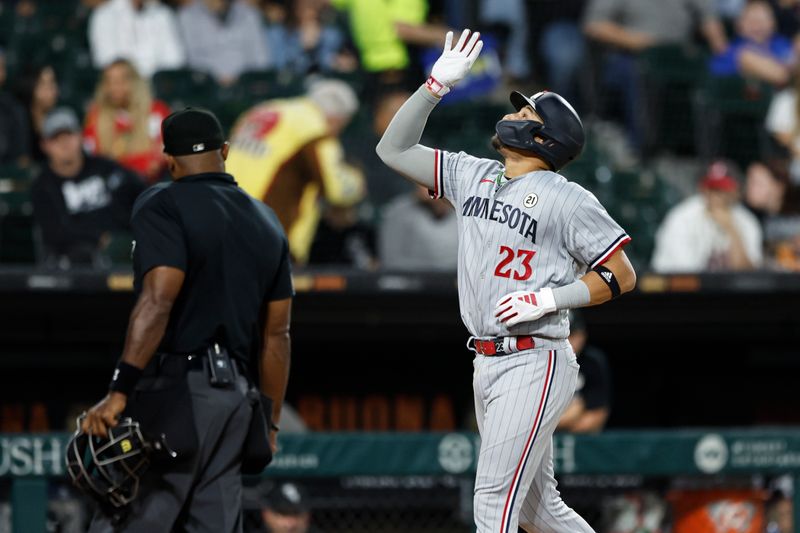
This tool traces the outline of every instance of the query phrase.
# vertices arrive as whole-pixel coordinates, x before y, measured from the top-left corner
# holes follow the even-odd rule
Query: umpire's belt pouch
[[[157,455],[152,458],[155,467],[160,463],[169,464],[191,458],[196,454],[199,446],[185,366],[181,369],[175,369],[175,372],[150,374],[147,369],[128,400],[124,414],[139,422],[143,433],[149,438],[154,439],[163,436],[167,446],[177,454],[176,459],[169,458],[165,453],[162,457]]]
[[[252,416],[243,449],[241,470],[243,474],[259,474],[268,466],[272,459],[272,452],[269,442],[269,432],[272,410],[272,400],[252,386],[247,393],[247,398],[252,408]]]

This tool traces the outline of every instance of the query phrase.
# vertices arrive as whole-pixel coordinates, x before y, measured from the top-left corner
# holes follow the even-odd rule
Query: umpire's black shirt
[[[158,266],[175,267],[185,272],[184,284],[174,305],[159,351],[180,354],[194,353],[216,342],[227,346],[232,355],[247,363],[261,350],[262,304],[266,301],[285,299],[293,295],[287,241],[278,219],[269,207],[251,197],[239,188],[231,175],[222,173],[206,173],[184,177],[174,182],[155,185],[141,195],[134,206],[131,221],[135,239],[133,247],[134,287],[138,297],[145,273]]]

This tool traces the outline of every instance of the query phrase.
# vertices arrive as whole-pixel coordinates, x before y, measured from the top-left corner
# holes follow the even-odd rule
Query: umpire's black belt
[[[204,370],[207,366],[207,358],[201,354],[177,354],[158,352],[153,357],[150,362],[143,371],[142,377],[155,376],[165,376],[178,377],[185,376],[188,372],[198,370]],[[241,375],[246,375],[246,370],[243,363],[237,357],[231,357],[234,369]]]

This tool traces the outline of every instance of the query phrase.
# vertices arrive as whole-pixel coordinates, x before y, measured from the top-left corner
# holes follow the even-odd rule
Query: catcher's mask
[[[67,470],[74,485],[98,502],[102,511],[110,516],[118,514],[137,497],[141,477],[150,463],[151,453],[164,447],[162,442],[150,442],[143,436],[139,423],[129,418],[122,418],[115,427],[108,429],[108,438],[97,437],[86,434],[80,429],[85,414],[78,418],[76,431],[69,442],[65,453]]]

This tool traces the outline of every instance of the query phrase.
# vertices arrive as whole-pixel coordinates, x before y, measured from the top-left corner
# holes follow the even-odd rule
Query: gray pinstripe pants
[[[473,382],[476,414],[481,440],[474,495],[474,515],[478,533],[516,533],[519,526],[529,533],[594,533],[593,529],[574,511],[563,502],[557,489],[553,468],[552,435],[575,390],[579,369],[574,352],[564,340],[551,350],[538,349],[500,356],[475,356]]]

